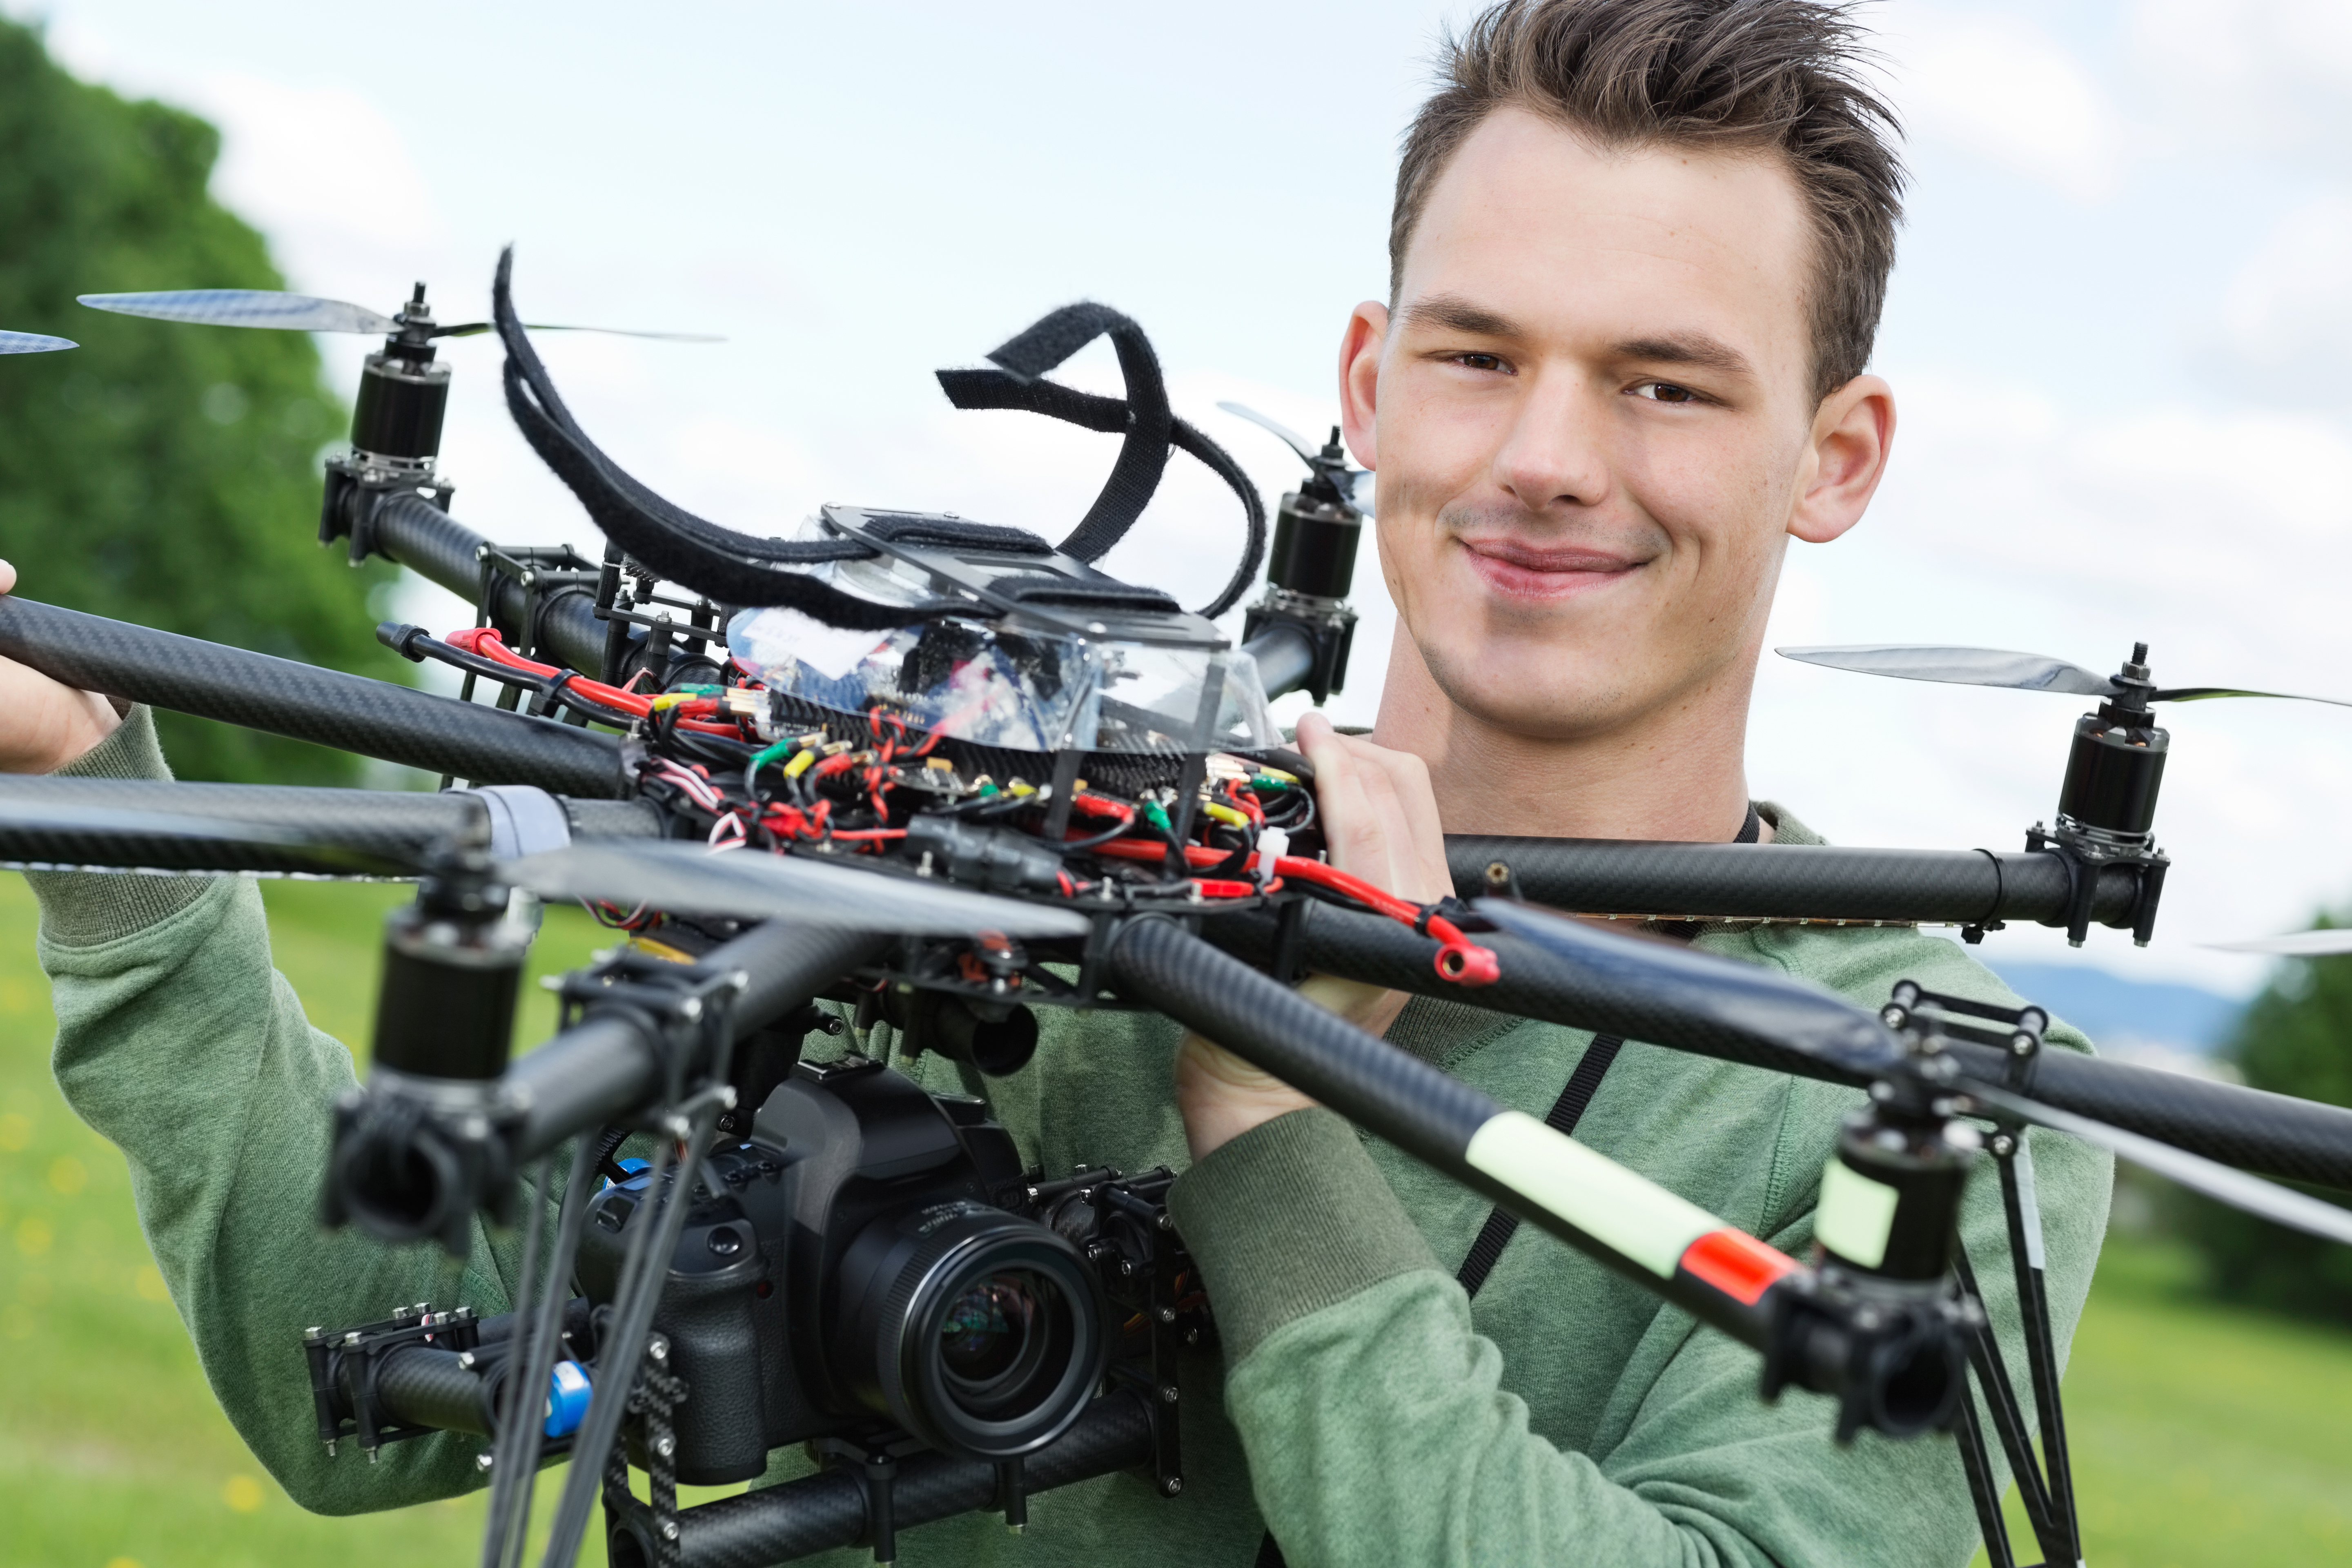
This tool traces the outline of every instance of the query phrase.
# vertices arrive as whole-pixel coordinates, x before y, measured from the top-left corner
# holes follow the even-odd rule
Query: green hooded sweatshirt
[[[1596,1563],[1620,1568],[1727,1564],[1960,1566],[1974,1549],[1977,1527],[1950,1437],[1832,1443],[1831,1402],[1801,1392],[1759,1399],[1759,1355],[1545,1235],[1523,1226],[1473,1301],[1453,1279],[1489,1205],[1328,1112],[1310,1109],[1262,1124],[1184,1173],[1170,1201],[1210,1292],[1223,1352],[1194,1356],[1180,1380],[1185,1487],[1170,1500],[1142,1475],[1120,1474],[1036,1495],[1024,1536],[972,1514],[903,1531],[904,1564],[1250,1565],[1269,1527],[1292,1565]],[[309,1325],[355,1325],[416,1300],[507,1311],[513,1241],[482,1233],[462,1268],[427,1246],[393,1248],[317,1223],[332,1102],[355,1082],[351,1053],[307,1023],[294,992],[273,970],[260,899],[247,879],[34,874],[44,911],[39,956],[55,985],[55,1074],[74,1110],[125,1153],[144,1231],[218,1398],[260,1461],[306,1508],[341,1515],[411,1504],[478,1487],[477,1439],[454,1433],[331,1459],[318,1442],[300,1340]],[[1858,1091],[1635,1043],[1625,1046],[1576,1131],[1580,1141],[1784,1250],[1806,1257],[1822,1171]],[[1180,1030],[1156,1016],[1048,1012],[1032,1065],[987,1087],[999,1116],[1045,1170],[1189,1164],[1169,1081]],[[1874,1008],[1898,980],[2013,1005],[2007,988],[1951,942],[1911,930],[1745,925],[1706,928],[1698,948],[1807,978]],[[1388,1037],[1509,1106],[1542,1117],[1592,1039],[1586,1032],[1416,998]],[[2052,1310],[2063,1353],[2084,1300],[2106,1217],[2112,1168],[2105,1152],[2038,1130],[2029,1136],[2043,1213]],[[1997,1186],[1987,1171],[1972,1182],[1963,1232],[2011,1367],[2024,1364]],[[168,777],[143,710],[68,773]],[[1821,842],[1783,808],[1759,804],[1784,845]],[[928,1056],[895,1064],[943,1090],[965,1086]],[[2056,1025],[2052,1046],[2087,1051],[2081,1034]],[[806,1468],[786,1449],[770,1479]],[[887,1029],[857,1043],[890,1058]]]

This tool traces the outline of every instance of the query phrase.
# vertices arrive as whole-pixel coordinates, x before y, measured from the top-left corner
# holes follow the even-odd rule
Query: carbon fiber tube
[[[1277,623],[1267,627],[1244,645],[1244,650],[1255,658],[1265,695],[1270,699],[1305,687],[1313,674],[1316,649],[1306,635],[1293,626]]]
[[[833,1469],[681,1511],[677,1561],[682,1568],[757,1568],[861,1542],[867,1529],[863,1479],[845,1469]],[[1033,1494],[1150,1463],[1152,1450],[1150,1415],[1139,1394],[1123,1390],[1097,1400],[1064,1436],[1027,1458],[1023,1469],[1026,1489]],[[927,1453],[900,1461],[892,1493],[892,1517],[899,1530],[990,1507],[997,1499],[998,1471],[986,1463]],[[614,1564],[629,1563],[635,1543],[615,1541]]]
[[[66,831],[31,820],[45,807],[82,808],[194,816],[331,839],[339,848],[409,863],[446,840],[488,842],[488,816],[479,799],[466,795],[33,775],[0,775],[0,861],[51,866],[333,876],[351,873],[349,861],[333,851],[311,851],[299,846],[195,840],[162,833]],[[659,837],[663,826],[658,809],[645,801],[583,801],[560,797],[575,839]]]
[[[1587,1028],[1774,1070],[1855,1085],[1863,1079],[1765,1037],[1681,1008],[1671,994],[1601,983],[1545,952],[1497,932],[1477,937],[1497,954],[1502,977],[1491,986],[1466,988],[1441,980],[1433,970],[1437,944],[1391,920],[1321,905],[1302,910],[1297,960],[1303,968],[1524,1016]],[[2259,1173],[2352,1191],[2352,1110],[2051,1049],[2040,1055],[2021,1091],[2045,1102]],[[1263,963],[1274,949],[1276,925],[1270,915],[1235,915],[1207,922],[1207,935],[1240,956]],[[1948,1047],[1969,1075],[1998,1083],[2009,1069],[2008,1058],[1992,1047],[1954,1041]]]
[[[1751,1347],[1764,1348],[1771,1328],[1769,1298],[1745,1302],[1678,1271],[1669,1275],[1646,1268],[1470,1163],[1473,1138],[1505,1114],[1505,1108],[1483,1092],[1347,1022],[1160,916],[1132,920],[1115,939],[1108,964],[1121,995],[1160,1012],[1249,1060],[1453,1180],[1479,1192]]]
[[[506,1092],[522,1108],[524,1121],[517,1144],[517,1159],[528,1160],[646,1102],[659,1091],[663,1056],[640,1026],[625,1014],[592,1016],[516,1059],[503,1080]],[[873,933],[824,930],[771,921],[713,950],[701,962],[713,969],[740,968],[750,984],[735,1001],[730,1022],[738,1039],[774,1021],[879,952],[892,939]]]
[[[1484,931],[1474,938],[1496,954],[1501,975],[1491,984],[1468,988],[1444,980],[1434,970],[1438,943],[1388,918],[1308,901],[1298,909],[1297,962],[1307,970],[1458,1002],[1517,1016],[1545,1020],[1646,1041],[1771,1070],[1857,1084],[1866,1081],[1734,1020],[1692,1013],[1670,993],[1590,973],[1508,934]],[[1271,954],[1276,924],[1270,914],[1223,917],[1204,925],[1204,937],[1245,959]]]
[[[403,687],[9,596],[0,598],[0,653],[73,686],[481,783],[528,784],[563,794],[609,798],[619,792],[619,744],[613,737]]]
[[[1459,893],[1466,899],[1490,892],[1486,869],[1497,860],[1510,867],[1523,898],[1578,913],[1736,919],[1771,918],[1864,922],[1981,924],[1998,920],[2063,926],[2071,887],[2068,867],[2055,853],[1911,850],[1822,846],[1750,845],[1448,835],[1448,860]],[[2134,872],[2127,867],[2103,868],[2090,914],[2095,923],[2118,926],[2129,921],[2135,891]]]
[[[394,494],[381,502],[375,514],[373,538],[376,552],[416,573],[472,604],[480,594],[480,553],[487,541],[417,494]],[[567,592],[546,597],[540,604],[534,643],[572,668],[593,674],[602,669],[608,626],[595,617],[593,598],[585,593]],[[520,586],[502,574],[494,585],[493,617],[504,626],[520,626],[526,611],[526,595]]]
[[[376,1392],[382,1412],[402,1425],[490,1436],[494,1433],[490,1399],[494,1385],[492,1381],[460,1364],[458,1352],[415,1345],[384,1354],[376,1373]],[[347,1384],[353,1363],[346,1362],[344,1370]],[[346,1389],[347,1398],[357,1392]]]

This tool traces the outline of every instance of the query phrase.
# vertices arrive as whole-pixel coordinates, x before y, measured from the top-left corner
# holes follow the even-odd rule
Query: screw
[[[661,1534],[665,1540],[674,1542],[679,1538],[679,1527],[676,1521],[665,1520],[661,1525]]]
[[[1180,1395],[1178,1386],[1171,1384],[1160,1386],[1160,1396],[1162,1402],[1172,1405],[1177,1403]]]
[[[2011,1045],[2012,1053],[2021,1058],[2032,1055],[2035,1048],[2035,1041],[2031,1035],[2021,1033],[2012,1037]]]
[[[665,1435],[655,1443],[655,1452],[664,1458],[669,1458],[674,1452],[676,1447],[672,1436]]]
[[[2006,1133],[1999,1133],[1991,1141],[1991,1148],[1996,1156],[2005,1158],[2013,1152],[2016,1145],[2013,1138]]]
[[[1171,1323],[1175,1321],[1176,1313],[1173,1308],[1170,1306],[1162,1306],[1158,1310],[1157,1315],[1158,1321],[1163,1323]]]
[[[652,1338],[648,1345],[647,1353],[655,1362],[667,1362],[669,1347],[666,1337],[656,1335]]]
[[[487,1473],[493,1468],[494,1455],[488,1451],[478,1452],[475,1460],[478,1471]]]
[[[476,1363],[476,1358],[474,1352],[460,1352],[458,1363],[462,1370],[472,1370]]]
[[[1182,1481],[1181,1477],[1171,1476],[1164,1479],[1161,1483],[1161,1489],[1164,1496],[1172,1497],[1179,1495],[1182,1489]]]

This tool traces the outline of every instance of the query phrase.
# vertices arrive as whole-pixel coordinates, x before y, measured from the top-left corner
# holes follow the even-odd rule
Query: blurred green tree
[[[2352,959],[2285,960],[2245,1011],[2223,1053],[2252,1088],[2352,1107]],[[2352,1249],[2262,1221],[2210,1201],[2183,1194],[2179,1198],[2179,1228],[2203,1255],[2210,1288],[2226,1299],[2343,1323],[2352,1323]],[[2324,930],[2342,922],[2324,914],[2314,923]],[[2344,1194],[2315,1189],[2315,1194],[2342,1203]]]
[[[220,136],[202,119],[156,101],[133,101],[73,79],[48,58],[38,29],[0,19],[0,327],[68,336],[79,350],[0,361],[0,553],[21,569],[23,593],[41,600],[276,655],[397,679],[404,664],[373,644],[367,596],[387,568],[355,570],[314,542],[322,447],[345,423],[308,334],[172,324],[105,314],[77,305],[78,293],[208,287],[281,288],[261,236],[207,194]],[[182,776],[247,781],[350,783],[361,764],[342,753],[181,716],[159,714],[168,752]]]

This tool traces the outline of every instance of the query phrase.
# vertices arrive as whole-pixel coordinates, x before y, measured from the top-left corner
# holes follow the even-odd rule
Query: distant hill
[[[2085,965],[1989,960],[1990,964],[2017,993],[2087,1033],[2096,1046],[2157,1045],[2196,1055],[2207,1054],[2224,1042],[2244,1003],[2237,998],[2188,984],[2135,981]]]

